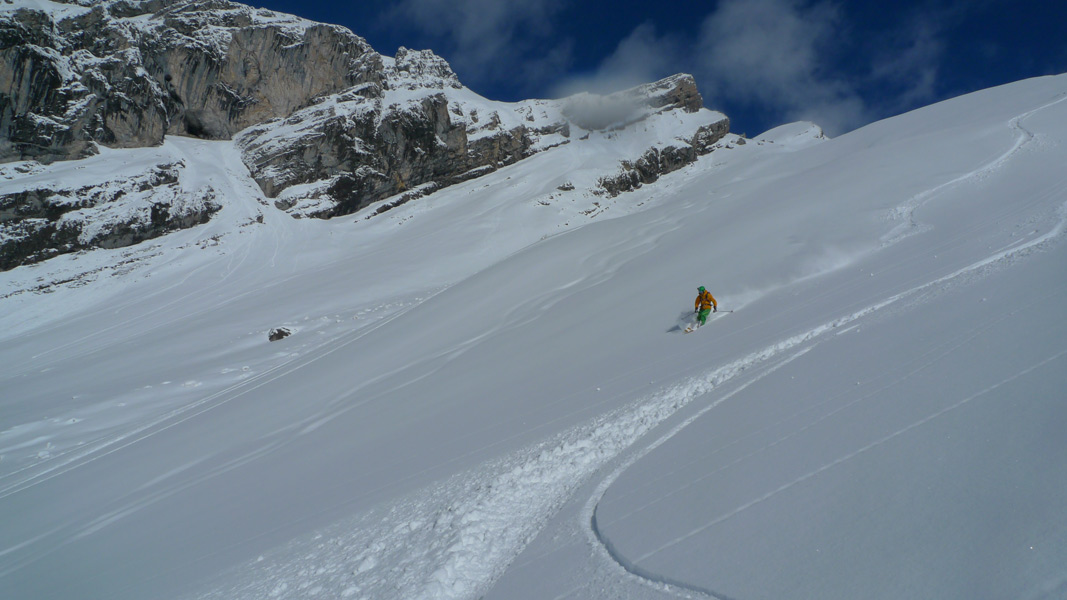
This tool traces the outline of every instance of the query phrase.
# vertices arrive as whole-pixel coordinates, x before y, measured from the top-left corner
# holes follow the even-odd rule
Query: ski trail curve
[[[868,444],[856,450],[827,463],[808,473],[791,481],[724,514],[717,517],[706,523],[635,558],[634,562],[640,562],[703,531],[777,495],[782,492],[814,477],[929,422],[1011,382],[1058,359],[1067,354],[1067,350],[1063,350],[984,389]]]
[[[1005,164],[1035,138],[1035,134],[1022,125],[1022,121],[1035,114],[1067,100],[1067,94],[1052,101],[1021,114],[1009,120],[1008,126],[1017,133],[1015,142],[1006,152],[974,170],[917,194],[890,212],[890,218],[896,220],[905,220],[905,222],[882,237],[882,247],[890,246],[908,237],[926,230],[922,224],[915,220],[914,213],[944,190],[966,181],[976,179],[993,172]]]
[[[1047,247],[1067,230],[1067,203],[1059,209],[1060,220],[1053,230],[1028,244],[1001,252],[933,281],[897,294],[885,300],[777,343],[687,384],[675,385],[667,396],[677,396],[677,410],[694,399],[748,370],[771,364],[769,368],[724,396],[717,398],[644,448],[630,455],[599,483],[583,510],[582,521],[588,524],[587,536],[603,557],[628,576],[640,583],[658,589],[667,589],[683,597],[697,596],[725,600],[723,595],[685,583],[674,581],[639,568],[635,563],[714,525],[793,486],[894,438],[1067,354],[1062,351],[1017,374],[903,429],[870,444],[847,456],[839,458],[808,474],[746,504],[684,536],[631,561],[618,553],[600,529],[597,520],[597,509],[606,492],[626,470],[712,409],[744,389],[813,348],[809,343],[818,343],[827,332],[836,331],[899,301],[908,299],[967,275],[976,274],[988,267]],[[692,396],[683,390],[704,390]],[[795,349],[795,353],[783,359],[779,356]]]

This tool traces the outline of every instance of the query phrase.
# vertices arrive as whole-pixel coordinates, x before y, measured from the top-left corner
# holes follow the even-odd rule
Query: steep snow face
[[[599,132],[366,219],[378,206],[332,221],[294,220],[265,204],[231,143],[173,139],[156,151],[187,163],[191,186],[212,185],[223,208],[211,222],[132,249],[94,251],[0,273],[0,511],[21,517],[0,522],[0,591],[4,597],[93,598],[463,598],[787,596],[845,598],[901,595],[1055,597],[1063,588],[1065,469],[1060,396],[1067,350],[1060,311],[1067,213],[1063,174],[1067,76],[1027,81],[954,100],[826,141],[797,125],[761,141],[726,137],[710,155],[613,199],[588,191],[631,150],[650,147],[642,126]],[[705,328],[683,336],[696,286],[711,288],[722,309]],[[664,145],[707,113],[660,113],[647,123]],[[266,333],[281,325],[295,333],[273,344]]]

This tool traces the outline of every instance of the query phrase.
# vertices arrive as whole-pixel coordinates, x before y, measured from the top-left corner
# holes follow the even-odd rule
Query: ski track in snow
[[[829,333],[838,333],[902,300],[920,303],[924,294],[1002,266],[1057,242],[1067,228],[1067,203],[1059,208],[1055,225],[1044,235],[994,251],[990,256],[934,280],[922,283],[702,374],[677,383],[535,445],[498,459],[323,530],[310,538],[298,540],[230,573],[228,586],[196,597],[225,600],[319,596],[343,598],[474,598],[486,593],[523,549],[579,487],[603,467],[625,455],[621,463],[599,483],[581,512],[589,542],[620,577],[680,597],[725,598],[717,593],[642,570],[635,563],[905,433],[1066,355],[1065,349],[989,387],[844,456],[838,458],[631,561],[617,553],[598,528],[595,510],[606,492],[624,471],[709,411],[756,382],[811,350]],[[1035,137],[1021,125],[1026,117],[1066,99],[1062,98],[1012,119],[1009,124],[1019,135],[1013,147],[1000,157],[970,173],[915,196],[898,210],[914,227],[884,244],[896,243],[922,228],[914,222],[914,212],[943,190],[999,168]],[[627,455],[627,450],[684,407],[729,383],[739,383],[735,389],[715,398],[648,445]]]
[[[592,541],[620,571],[643,585],[685,597],[723,598],[713,592],[644,572],[615,552],[596,526],[596,507],[608,488],[628,467],[721,403],[810,350],[822,337],[891,305],[1046,244],[1063,233],[1067,219],[1067,205],[1055,230],[1027,245],[1004,252],[777,343],[724,366],[672,386],[543,443],[454,478],[396,503],[334,526],[310,539],[298,542],[254,566],[243,584],[203,596],[212,600],[310,595],[312,590],[346,597],[401,598],[473,598],[485,593],[518,554],[582,483],[683,407],[726,384],[761,367],[767,367],[729,393],[716,399],[642,450],[631,455],[597,487],[582,515]],[[980,393],[819,469],[714,521],[717,522],[978,397]],[[984,393],[1064,355],[1066,350],[989,389]]]
[[[816,476],[843,463],[927,423],[1015,380],[1054,361],[1067,354],[1067,350],[1063,350],[1000,381],[947,407],[933,413],[873,442],[823,465],[816,469],[783,485],[778,488],[744,504],[690,531],[635,558],[634,563],[640,562],[705,530],[800,483]]]
[[[1016,140],[1012,147],[1003,154],[975,170],[943,183],[916,195],[892,211],[891,218],[908,221],[884,236],[882,242],[883,247],[890,246],[908,237],[926,230],[925,226],[915,220],[914,215],[916,210],[929,202],[942,191],[969,180],[979,179],[995,171],[1004,165],[1023,148],[1035,138],[1034,134],[1022,125],[1022,121],[1032,115],[1065,101],[1067,97],[1062,97],[1014,117],[1008,123],[1009,127],[1016,132]]]

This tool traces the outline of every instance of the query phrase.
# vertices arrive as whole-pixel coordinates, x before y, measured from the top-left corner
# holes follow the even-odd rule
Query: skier
[[[703,285],[698,288],[698,295],[695,301],[695,307],[694,311],[697,315],[698,326],[705,325],[710,312],[717,312],[717,302],[711,293],[706,290]]]

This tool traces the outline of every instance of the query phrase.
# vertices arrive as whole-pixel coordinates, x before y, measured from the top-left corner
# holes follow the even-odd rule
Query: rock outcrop
[[[520,160],[547,146],[566,142],[570,127],[558,113],[537,112],[533,102],[515,108],[483,99],[463,88],[447,63],[427,50],[418,52],[401,48],[394,59],[384,59],[381,80],[358,85],[323,99],[283,120],[266,122],[242,133],[237,142],[254,177],[268,197],[278,198],[277,206],[295,215],[327,217],[352,213],[371,203],[432,182],[438,189]],[[295,186],[303,186],[294,193],[282,194]]]
[[[141,172],[114,174],[97,182],[70,187],[59,184],[23,186],[16,191],[0,194],[0,271],[40,261],[57,255],[90,248],[114,248],[127,246],[171,232],[206,222],[220,207],[210,186],[189,193],[181,189],[180,181],[185,165],[181,163],[155,165]]]
[[[289,336],[293,333],[289,328],[283,327],[271,329],[268,333],[268,340],[272,342],[281,340]]]
[[[367,83],[326,98],[286,119],[259,124],[241,134],[238,141],[246,163],[266,195],[276,199],[276,206],[297,216],[329,217],[352,213],[372,203],[401,194],[401,199],[410,196],[409,190],[431,186],[436,190],[489,172],[548,148],[571,141],[572,127],[583,132],[620,130],[667,111],[697,112],[703,105],[692,76],[683,74],[607,96],[585,94],[556,101],[537,100],[510,104],[487,101],[462,87],[446,63],[428,51],[412,52],[402,48],[395,59],[385,59],[383,75],[379,83]],[[690,163],[728,132],[729,121],[724,118],[713,125],[690,133],[675,149]],[[674,160],[668,150],[657,164]]]
[[[680,110],[691,113],[700,110],[704,104],[692,75],[678,74],[661,80],[604,96],[585,93],[563,99],[563,113],[570,122],[584,130],[604,130],[619,129],[646,119],[650,114],[666,110]]]
[[[619,173],[601,178],[598,183],[610,196],[637,189],[642,185],[655,182],[661,176],[679,169],[696,161],[700,156],[708,154],[715,149],[717,143],[729,133],[729,119],[725,119],[700,127],[690,139],[679,140],[680,144],[669,145],[662,147],[652,147],[636,160],[623,162]],[[745,139],[741,138],[738,143],[743,144]]]

